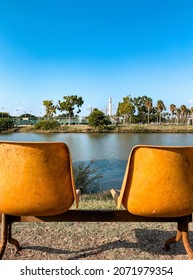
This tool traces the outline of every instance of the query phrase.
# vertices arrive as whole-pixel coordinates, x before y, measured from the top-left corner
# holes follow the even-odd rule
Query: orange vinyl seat
[[[78,200],[80,193],[75,187],[70,152],[67,144],[56,142],[47,143],[39,142],[0,142],[0,212],[11,215],[22,216],[30,215],[37,216],[46,216],[60,214],[68,210],[72,205],[75,200],[77,206],[78,208]]]
[[[193,212],[193,147],[175,146],[158,146],[138,145],[133,148],[130,154],[127,165],[121,189],[120,192],[112,189],[111,192],[119,209],[122,205],[131,213],[137,215],[148,217],[178,217],[190,214]]]

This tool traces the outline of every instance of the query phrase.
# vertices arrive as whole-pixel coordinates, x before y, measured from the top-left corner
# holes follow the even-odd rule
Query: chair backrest
[[[118,207],[123,204],[126,209],[133,214],[150,217],[154,216],[156,217],[181,216],[193,213],[193,147],[156,146],[135,146],[131,151],[118,201]]]
[[[71,158],[69,149],[66,144],[57,142],[46,143],[40,142],[0,142],[0,212],[12,215],[24,215],[43,216],[60,214],[68,210],[76,199],[76,192],[73,175]]]

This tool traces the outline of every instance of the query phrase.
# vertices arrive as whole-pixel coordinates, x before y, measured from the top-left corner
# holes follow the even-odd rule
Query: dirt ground
[[[164,242],[175,234],[176,230],[176,223],[133,223],[97,222],[82,223],[74,222],[58,223],[15,223],[13,226],[13,237],[17,239],[22,247],[22,250],[15,254],[13,246],[9,244],[6,249],[3,259],[10,260],[187,260],[188,257],[183,246],[182,241],[172,245],[168,252],[163,249]],[[189,237],[191,244],[193,244],[193,226],[190,222],[189,227],[190,232]]]

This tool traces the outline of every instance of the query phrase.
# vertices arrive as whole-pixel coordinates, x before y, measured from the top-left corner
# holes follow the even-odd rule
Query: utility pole
[[[109,111],[108,109],[109,113],[110,118],[112,115],[112,98],[110,96],[109,101]]]

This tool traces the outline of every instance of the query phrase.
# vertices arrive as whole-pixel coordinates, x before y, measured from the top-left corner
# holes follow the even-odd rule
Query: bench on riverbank
[[[145,146],[135,146],[131,152],[125,173],[122,186],[120,191],[112,190],[112,194],[119,209],[123,204],[126,210],[69,210],[74,201],[78,204],[79,193],[75,187],[69,149],[64,143],[30,143],[8,142],[0,142],[0,185],[1,240],[0,247],[0,259],[2,259],[8,242],[14,245],[16,252],[21,249],[19,242],[12,237],[12,225],[16,222],[154,222],[173,222],[177,223],[177,234],[165,242],[164,248],[168,250],[171,244],[182,240],[189,259],[193,259],[193,252],[191,248],[188,236],[188,224],[192,222],[193,202],[193,147],[167,147]]]
[[[135,222],[169,223],[177,223],[177,232],[176,236],[172,237],[165,242],[164,247],[165,250],[169,250],[171,244],[182,240],[185,249],[188,255],[189,259],[193,259],[193,252],[190,245],[188,237],[188,225],[192,220],[192,215],[188,215],[183,217],[143,217],[136,215],[134,215],[125,210],[69,210],[65,212],[65,213],[53,216],[44,216],[40,217],[30,216],[14,216],[2,214],[0,220],[2,224],[1,233],[1,238],[0,259],[2,259],[8,242],[14,245],[15,249],[15,253],[22,249],[18,241],[12,237],[12,225],[19,222],[23,223],[44,222],[89,222],[121,222],[128,223],[128,233],[129,231],[129,222],[137,223]],[[152,246],[156,246],[154,243]]]

